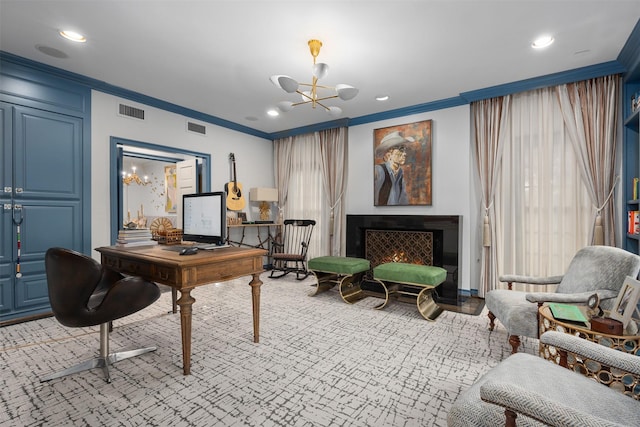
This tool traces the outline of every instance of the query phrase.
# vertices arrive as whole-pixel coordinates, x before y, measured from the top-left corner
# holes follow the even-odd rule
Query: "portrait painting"
[[[177,185],[176,166],[174,165],[172,166],[165,166],[165,193],[166,197],[165,202],[165,212],[170,213],[176,213],[177,205],[176,207],[177,199]]]
[[[418,122],[387,127],[374,130],[374,206],[432,205],[432,119]]]

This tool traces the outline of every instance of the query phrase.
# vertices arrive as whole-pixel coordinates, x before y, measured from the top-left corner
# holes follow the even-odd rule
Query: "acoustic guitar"
[[[227,209],[234,211],[239,211],[244,209],[246,203],[242,192],[242,185],[237,182],[236,173],[236,168],[235,157],[234,153],[230,153],[229,158],[232,162],[233,168],[233,180],[225,185],[225,190],[227,194],[226,202],[227,206]]]

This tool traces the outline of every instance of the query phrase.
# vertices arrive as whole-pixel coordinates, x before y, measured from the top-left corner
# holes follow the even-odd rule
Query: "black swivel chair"
[[[283,222],[282,242],[273,242],[273,251],[271,255],[273,262],[273,268],[270,274],[270,278],[277,278],[282,277],[291,272],[295,272],[297,280],[303,280],[310,274],[306,266],[308,247],[316,220],[302,220],[288,219]]]
[[[109,365],[118,361],[156,350],[156,346],[109,354],[109,332],[112,321],[136,312],[150,305],[160,297],[160,291],[156,284],[137,277],[127,277],[102,267],[100,263],[83,254],[63,248],[51,248],[46,252],[45,261],[49,297],[52,310],[57,320],[63,325],[69,327],[84,327],[100,325],[100,357],[88,360],[64,370],[46,375],[40,379],[41,383],[47,381],[98,367],[103,369],[106,381],[110,383]]]

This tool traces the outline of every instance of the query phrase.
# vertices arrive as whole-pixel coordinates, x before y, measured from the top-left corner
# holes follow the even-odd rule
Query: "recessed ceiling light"
[[[272,117],[276,117],[279,116],[279,112],[275,109],[269,109],[268,111],[267,109],[267,114]]]
[[[374,98],[378,101],[385,101],[389,99],[389,96],[387,95],[378,95]]]
[[[86,42],[87,40],[85,36],[79,33],[69,30],[61,30],[59,33],[61,36],[67,39],[75,42],[82,43]]]
[[[550,45],[554,42],[554,38],[553,37],[548,35],[544,35],[534,40],[531,46],[536,49],[544,48],[549,46]]]

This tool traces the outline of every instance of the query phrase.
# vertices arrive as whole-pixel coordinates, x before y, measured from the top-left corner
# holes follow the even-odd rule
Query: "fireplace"
[[[346,256],[369,259],[372,269],[379,264],[387,262],[403,262],[438,266],[448,270],[447,279],[436,290],[439,301],[449,304],[457,304],[459,284],[459,234],[460,216],[405,215],[347,215]],[[366,287],[371,278],[371,271],[362,286]]]

